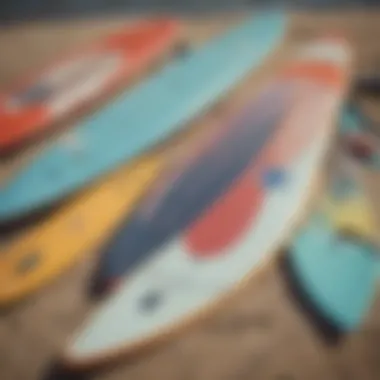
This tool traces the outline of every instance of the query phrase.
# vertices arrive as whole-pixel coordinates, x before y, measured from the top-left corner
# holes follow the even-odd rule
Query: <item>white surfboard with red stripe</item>
[[[288,235],[292,224],[310,195],[312,183],[322,163],[335,128],[335,122],[347,83],[351,53],[343,41],[322,40],[298,50],[293,58],[276,80],[283,86],[288,84],[292,103],[276,122],[280,125],[260,149],[254,158],[231,183],[227,190],[217,197],[181,232],[148,257],[143,263],[128,276],[113,295],[103,303],[71,341],[64,353],[65,360],[72,365],[84,365],[105,359],[129,350],[133,350],[165,335],[220,300],[245,278],[253,274],[270,254],[274,252]],[[256,134],[248,134],[246,125],[243,129],[236,128],[236,133],[242,133],[241,150],[248,149],[247,139],[251,138],[253,151]],[[228,172],[232,161],[222,154],[218,160],[221,172]],[[250,125],[258,133],[265,128],[273,128],[261,118],[262,125]],[[217,176],[217,170],[210,170],[209,177]],[[170,223],[170,219],[161,218],[161,224]],[[242,153],[236,148],[236,156],[242,157]],[[277,105],[268,103],[268,109]],[[272,91],[276,91],[276,86],[272,86]]]

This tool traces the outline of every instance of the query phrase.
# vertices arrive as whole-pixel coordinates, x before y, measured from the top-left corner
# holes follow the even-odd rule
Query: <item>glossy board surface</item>
[[[265,13],[259,14],[196,51],[171,63],[159,73],[124,95],[77,127],[66,139],[62,139],[45,151],[0,189],[0,220],[12,219],[52,203],[66,196],[153,145],[165,139],[217,100],[252,69],[262,63],[280,43],[284,34],[286,25],[286,16],[280,13]]]
[[[315,178],[321,166],[334,130],[334,121],[345,90],[351,54],[344,43],[322,40],[300,50],[274,83],[254,104],[266,99],[268,107],[249,107],[253,113],[241,119],[239,125],[227,130],[228,139],[216,142],[221,152],[215,158],[211,149],[203,156],[203,167],[213,169],[201,171],[197,164],[192,166],[201,181],[192,181],[181,191],[198,213],[183,230],[168,239],[127,276],[112,295],[94,313],[73,338],[65,353],[65,360],[74,365],[86,365],[135,349],[169,333],[209,308],[259,268],[265,258],[275,250],[289,232],[300,208],[305,205]],[[146,209],[145,217],[151,220],[157,207],[165,203],[166,198],[161,196],[161,201]],[[170,223],[175,214],[161,220],[162,224]],[[281,97],[285,87],[289,96]],[[288,101],[292,102],[291,106],[283,107]],[[223,189],[215,193],[215,188]],[[170,188],[176,187],[175,181]],[[227,176],[229,184],[224,182]]]

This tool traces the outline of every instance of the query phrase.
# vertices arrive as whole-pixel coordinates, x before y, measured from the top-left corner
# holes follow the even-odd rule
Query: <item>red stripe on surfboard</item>
[[[336,88],[344,85],[346,78],[346,74],[344,70],[340,67],[336,65],[326,62],[310,61],[312,62],[303,62],[295,63],[286,68],[283,72],[281,76],[282,78],[293,79],[305,78],[325,86]]]
[[[259,210],[264,199],[265,191],[258,181],[254,181],[251,170],[242,178],[219,200],[213,205],[207,213],[193,224],[185,233],[184,240],[188,251],[192,256],[205,258],[217,256],[224,253],[225,249],[237,242],[246,231],[252,223]]]
[[[192,225],[185,235],[184,240],[190,254],[194,256],[205,257],[217,256],[224,253],[227,247],[239,240],[244,233],[252,224],[260,211],[266,191],[261,182],[261,173],[267,168],[272,166],[282,168],[287,166],[295,159],[302,149],[306,149],[307,145],[311,142],[317,131],[309,131],[304,127],[303,118],[301,118],[302,122],[293,118],[293,112],[300,112],[297,108],[302,107],[302,112],[306,112],[304,106],[310,106],[311,99],[305,103],[298,98],[294,105],[295,109],[291,111],[272,141],[266,147],[255,164],[256,168],[247,174],[201,218]],[[344,78],[344,71],[330,64],[322,64],[318,62],[302,62],[293,65],[284,72],[281,78],[304,77],[326,86],[337,87],[341,86]]]

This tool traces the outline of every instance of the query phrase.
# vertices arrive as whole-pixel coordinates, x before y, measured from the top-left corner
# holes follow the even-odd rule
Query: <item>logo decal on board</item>
[[[163,294],[161,294],[159,290],[155,289],[157,290],[152,290],[147,292],[145,295],[141,296],[138,302],[138,306],[140,310],[144,313],[148,313],[153,312],[160,306],[163,300]]]
[[[266,170],[265,170],[262,176],[263,184],[265,189],[267,189],[272,190],[277,189],[283,185],[286,181],[287,180],[286,175],[286,171],[280,167],[272,167]]]

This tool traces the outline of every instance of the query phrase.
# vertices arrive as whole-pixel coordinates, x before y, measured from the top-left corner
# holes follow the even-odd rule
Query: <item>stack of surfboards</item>
[[[2,224],[14,222],[36,212],[55,205],[69,197],[69,202],[65,203],[39,225],[33,227],[5,248],[1,255],[0,270],[1,277],[0,304],[13,302],[33,292],[62,272],[87,252],[95,249],[127,215],[162,170],[186,152],[197,149],[195,144],[211,138],[211,131],[185,131],[174,139],[141,156],[148,149],[167,139],[170,135],[184,127],[185,123],[210,107],[250,71],[259,65],[281,44],[286,28],[286,17],[281,13],[260,14],[209,42],[199,49],[176,58],[159,71],[71,129],[68,134],[59,138],[14,175],[0,190],[0,220]],[[153,60],[182,41],[179,22],[171,20],[159,20],[142,23],[109,37],[84,52],[65,59],[38,74],[37,79],[29,80],[18,97],[12,92],[4,98],[2,116],[6,120],[13,120],[4,133],[4,145],[13,145],[37,132],[50,129],[51,123],[98,95],[111,90],[117,81],[130,79],[134,73],[151,64]],[[24,117],[32,109],[44,109],[39,118]],[[117,65],[109,65],[108,57],[113,62],[117,55]]]
[[[102,245],[103,250],[90,287],[105,297],[97,309],[67,343],[61,356],[66,365],[85,366],[100,363],[162,339],[210,311],[255,273],[291,234],[309,198],[329,148],[349,78],[350,50],[343,40],[323,38],[295,48],[284,66],[257,95],[248,101],[233,115],[229,115],[208,129],[185,129],[185,125],[217,102],[252,70],[263,64],[281,44],[286,31],[287,17],[281,13],[263,13],[256,15],[198,49],[176,57],[164,67],[77,125],[36,156],[0,189],[0,223],[9,223],[69,199],[41,223],[32,227],[5,249],[0,258],[0,304],[4,305],[25,297],[49,282],[88,252]],[[0,147],[11,148],[50,128],[52,124],[94,98],[112,91],[121,80],[127,82],[136,72],[148,67],[154,60],[183,40],[178,22],[171,20],[143,22],[112,36],[88,49],[59,61],[1,99],[0,119],[7,127],[0,137]]]
[[[281,262],[292,292],[305,315],[309,317],[319,333],[328,341],[339,341],[346,333],[358,328],[363,321],[373,303],[380,269],[378,253],[379,248],[378,227],[365,189],[358,177],[358,168],[347,155],[341,153],[339,158],[341,165],[333,171],[333,175],[328,182],[326,191],[312,215],[289,245]]]
[[[379,138],[372,120],[365,116],[353,96],[344,106],[340,117],[338,145],[333,169],[327,184],[326,193],[322,194],[318,205],[301,230],[293,239],[282,258],[281,265],[291,292],[304,313],[325,339],[335,342],[360,326],[373,304],[380,272],[378,223],[367,186],[362,172],[378,171],[379,165]]]
[[[160,341],[214,309],[217,305],[259,270],[268,259],[288,237],[310,195],[311,189],[321,168],[335,128],[334,122],[346,88],[349,70],[350,52],[342,41],[323,39],[296,50],[287,64],[241,112],[225,122],[215,137],[165,171],[107,246],[95,277],[95,281],[102,281],[112,292],[67,343],[62,356],[66,363],[73,366],[86,366],[96,364]]]

